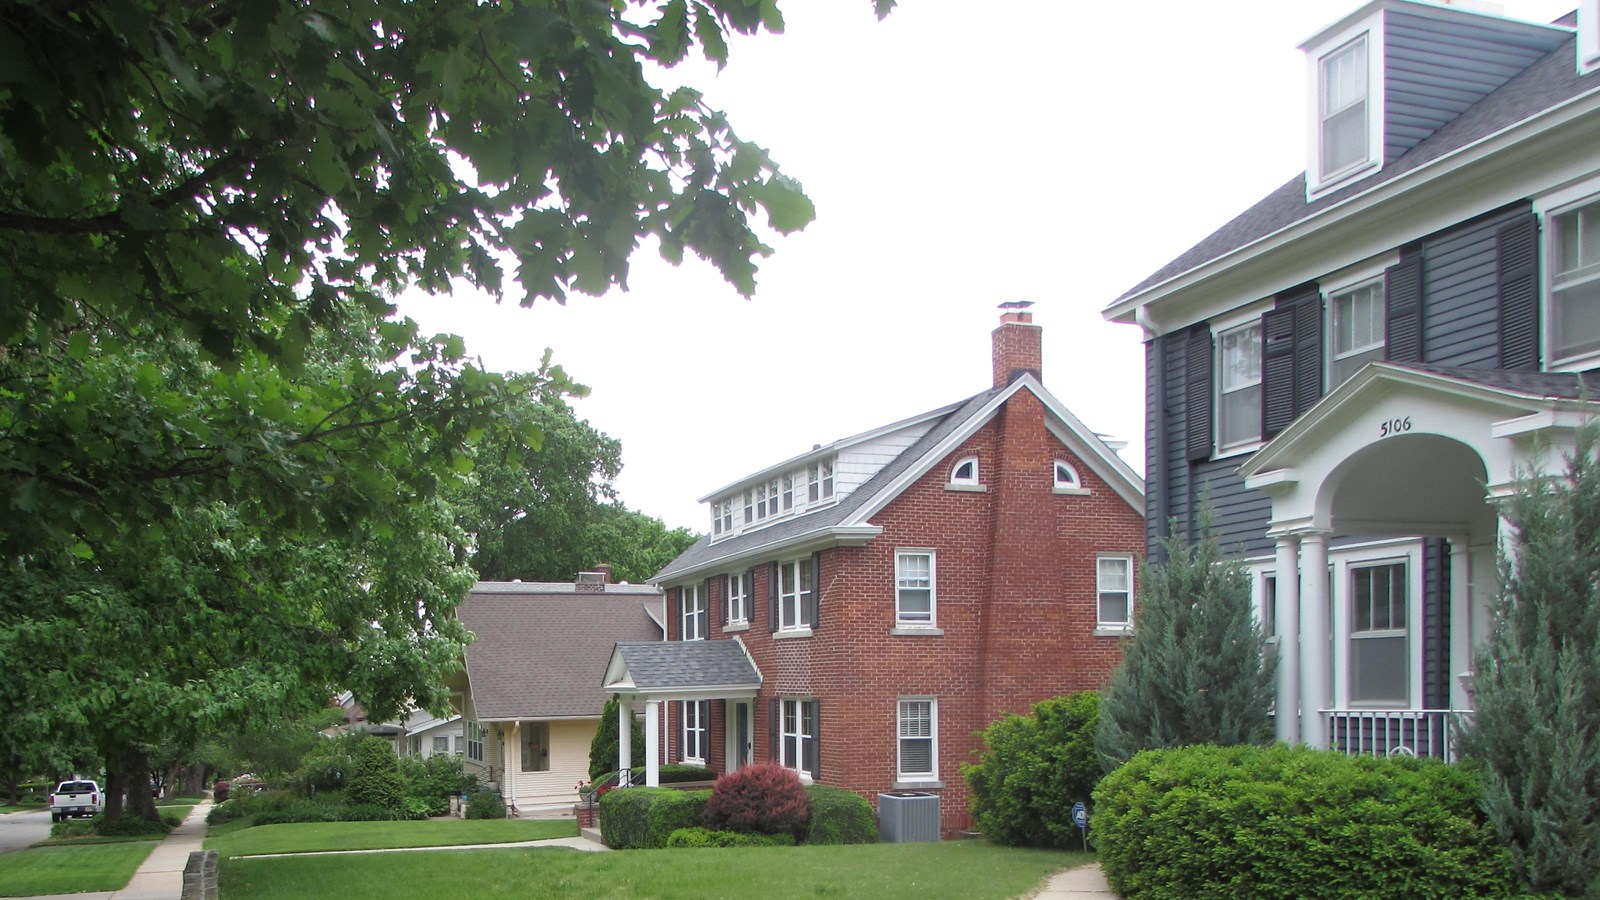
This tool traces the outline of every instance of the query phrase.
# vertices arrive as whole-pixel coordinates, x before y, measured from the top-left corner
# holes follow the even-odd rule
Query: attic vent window
[[[1082,484],[1078,474],[1071,464],[1064,460],[1058,459],[1053,462],[1053,489],[1055,493],[1062,494],[1087,495],[1089,492]]]
[[[1320,176],[1324,181],[1364,163],[1369,160],[1367,35],[1363,34],[1322,58],[1319,76],[1319,116]]]
[[[950,478],[950,484],[961,484],[974,485],[978,483],[978,461],[975,457],[961,460],[954,466]]]

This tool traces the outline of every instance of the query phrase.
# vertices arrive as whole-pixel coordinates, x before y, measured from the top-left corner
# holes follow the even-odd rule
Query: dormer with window
[[[1569,29],[1511,20],[1496,14],[1492,5],[1464,2],[1449,7],[1403,0],[1374,0],[1302,42],[1308,65],[1307,200],[1311,200],[1372,175],[1393,162],[1567,38]]]
[[[1577,68],[1580,74],[1588,74],[1600,70],[1600,0],[1581,0],[1578,7],[1577,32]]]

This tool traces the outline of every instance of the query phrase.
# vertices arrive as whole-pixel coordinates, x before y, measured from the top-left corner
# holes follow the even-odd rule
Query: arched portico
[[[1247,486],[1267,492],[1272,504],[1268,534],[1276,540],[1275,611],[1279,658],[1276,723],[1279,739],[1354,750],[1449,755],[1447,718],[1469,708],[1472,647],[1486,636],[1488,602],[1495,588],[1495,553],[1501,527],[1494,500],[1510,490],[1521,468],[1546,464],[1570,443],[1571,428],[1591,411],[1574,377],[1372,364],[1326,397],[1240,467]]]

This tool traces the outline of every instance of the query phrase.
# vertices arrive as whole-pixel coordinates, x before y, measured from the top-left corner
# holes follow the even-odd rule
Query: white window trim
[[[1098,553],[1095,558],[1096,562],[1096,582],[1094,595],[1096,618],[1095,636],[1101,636],[1130,634],[1134,631],[1136,591],[1136,578],[1137,572],[1132,554],[1106,553]],[[1128,592],[1127,618],[1126,622],[1105,622],[1100,619],[1100,604],[1099,561],[1105,559],[1116,559],[1126,561],[1128,568]]]
[[[700,633],[698,613],[705,608],[706,600],[699,582],[680,587],[680,639],[686,641],[705,640],[709,635]],[[691,621],[695,623],[695,637],[689,637]],[[691,591],[696,600],[695,605],[691,607],[690,601]],[[709,627],[709,612],[705,616]]]
[[[1075,467],[1064,459],[1058,457],[1053,460],[1051,468],[1052,486],[1053,493],[1061,495],[1082,496],[1087,496],[1091,494],[1090,489],[1084,487],[1081,477]],[[1063,484],[1059,479],[1059,470],[1063,466],[1071,476],[1071,482]]]
[[[710,735],[709,718],[709,701],[701,700],[699,701],[682,701],[682,712],[679,732],[685,761],[705,765],[707,756],[706,750]],[[688,751],[688,734],[692,730],[699,734],[698,746],[700,756],[690,755]],[[692,705],[695,709],[696,728],[690,729],[690,717],[688,711]]]
[[[1333,569],[1333,596],[1330,600],[1334,622],[1334,692],[1336,704],[1341,709],[1418,709],[1423,707],[1423,662],[1421,648],[1423,575],[1420,542],[1414,542],[1409,549],[1379,547],[1339,556],[1330,560]],[[1406,566],[1407,624],[1405,631],[1407,674],[1407,699],[1395,702],[1353,701],[1350,696],[1351,668],[1351,641],[1356,640],[1353,629],[1353,594],[1350,576],[1350,569],[1400,562]]]
[[[1539,302],[1541,355],[1546,371],[1582,371],[1600,366],[1600,351],[1558,360],[1553,357],[1551,302],[1553,298],[1552,225],[1553,218],[1581,207],[1600,202],[1600,177],[1592,177],[1582,181],[1571,184],[1534,199],[1533,208],[1540,220],[1539,256],[1540,290]]]
[[[1383,149],[1384,96],[1382,62],[1386,50],[1381,8],[1371,15],[1327,36],[1314,46],[1304,45],[1308,65],[1307,90],[1307,199],[1312,200],[1381,169]],[[1321,176],[1321,67],[1324,60],[1364,34],[1367,40],[1366,54],[1368,75],[1367,104],[1367,126],[1368,150],[1366,160],[1329,175],[1326,179]]]
[[[796,559],[782,560],[778,564],[779,601],[778,605],[779,621],[775,637],[788,637],[811,636],[813,623],[804,622],[805,606],[803,584],[804,572],[809,571],[809,556]],[[794,593],[786,594],[783,590],[783,581],[786,572],[792,572],[794,579]],[[792,596],[794,605],[794,625],[784,625],[786,607]],[[813,583],[812,592],[819,590],[819,585]]]
[[[1212,423],[1213,458],[1220,459],[1253,452],[1264,445],[1259,428],[1255,440],[1247,440],[1224,446],[1221,440],[1221,410],[1224,391],[1222,385],[1223,339],[1226,334],[1253,326],[1257,328],[1261,344],[1262,370],[1254,386],[1264,393],[1265,386],[1265,335],[1264,322],[1259,314],[1253,319],[1244,319],[1233,325],[1213,330],[1213,375],[1211,388],[1213,396]],[[1235,390],[1246,389],[1252,385],[1246,385]]]
[[[748,628],[751,600],[750,593],[750,585],[744,583],[747,572],[737,573],[728,573],[725,580],[728,596],[723,598],[725,613],[727,621],[723,627],[724,631],[741,627]],[[740,584],[740,616],[733,615],[732,600],[735,595],[733,588],[736,579]]]
[[[894,627],[898,630],[933,630],[938,628],[938,599],[937,552],[930,548],[896,548],[894,565],[895,617]],[[900,560],[906,556],[922,556],[927,556],[929,564],[929,619],[925,622],[917,620],[907,620],[902,618],[900,604]]]
[[[813,697],[779,697],[779,712],[780,720],[778,724],[779,744],[777,757],[780,764],[796,772],[803,783],[813,783],[810,774],[804,767],[804,748],[807,741],[815,745],[816,739],[816,723],[813,723],[812,733],[806,736],[802,730],[792,733],[787,730],[789,704],[796,704],[795,719],[797,729],[804,729],[804,707],[813,701]],[[796,751],[797,759],[787,759],[786,740],[792,734],[796,736]]]
[[[1274,300],[1270,298],[1258,301],[1211,319],[1208,324],[1215,345],[1213,349],[1213,383],[1211,387],[1213,398],[1213,420],[1220,395],[1220,376],[1217,370],[1220,363],[1220,336],[1224,333],[1254,322],[1260,322],[1265,313],[1274,308]],[[1212,438],[1213,459],[1219,459],[1253,453],[1265,443],[1259,440],[1250,444],[1242,444],[1223,451],[1217,447],[1215,421],[1213,421]]]
[[[1577,69],[1580,74],[1589,74],[1595,71],[1600,71],[1600,0],[1580,0],[1578,8]]]
[[[1384,350],[1387,345],[1387,304],[1386,285],[1381,274],[1367,279],[1323,291],[1325,312],[1322,326],[1326,335],[1324,351],[1324,383],[1330,386],[1330,391],[1340,383],[1334,380],[1335,364],[1342,359],[1366,354],[1375,349]],[[1385,312],[1383,336],[1376,345],[1370,345],[1339,356],[1337,348],[1338,334],[1335,326],[1336,302],[1339,297],[1376,285],[1378,292],[1378,297]]]
[[[969,456],[961,459],[952,465],[946,488],[952,490],[982,490],[981,472],[978,456]],[[972,476],[968,478],[959,477],[957,473],[970,463],[972,470]]]
[[[897,697],[896,707],[895,726],[896,734],[895,738],[897,761],[897,783],[908,783],[925,784],[939,781],[939,719],[937,697],[914,695]],[[909,773],[905,771],[901,754],[903,737],[899,734],[902,720],[900,704],[907,702],[925,702],[929,704],[930,727],[930,757],[931,773]]]

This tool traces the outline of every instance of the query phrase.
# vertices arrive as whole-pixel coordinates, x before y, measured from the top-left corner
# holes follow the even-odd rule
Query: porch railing
[[[1444,709],[1366,710],[1335,710],[1322,710],[1327,728],[1329,747],[1351,755],[1428,757],[1456,761],[1455,732],[1456,720],[1470,718],[1471,711]]]

